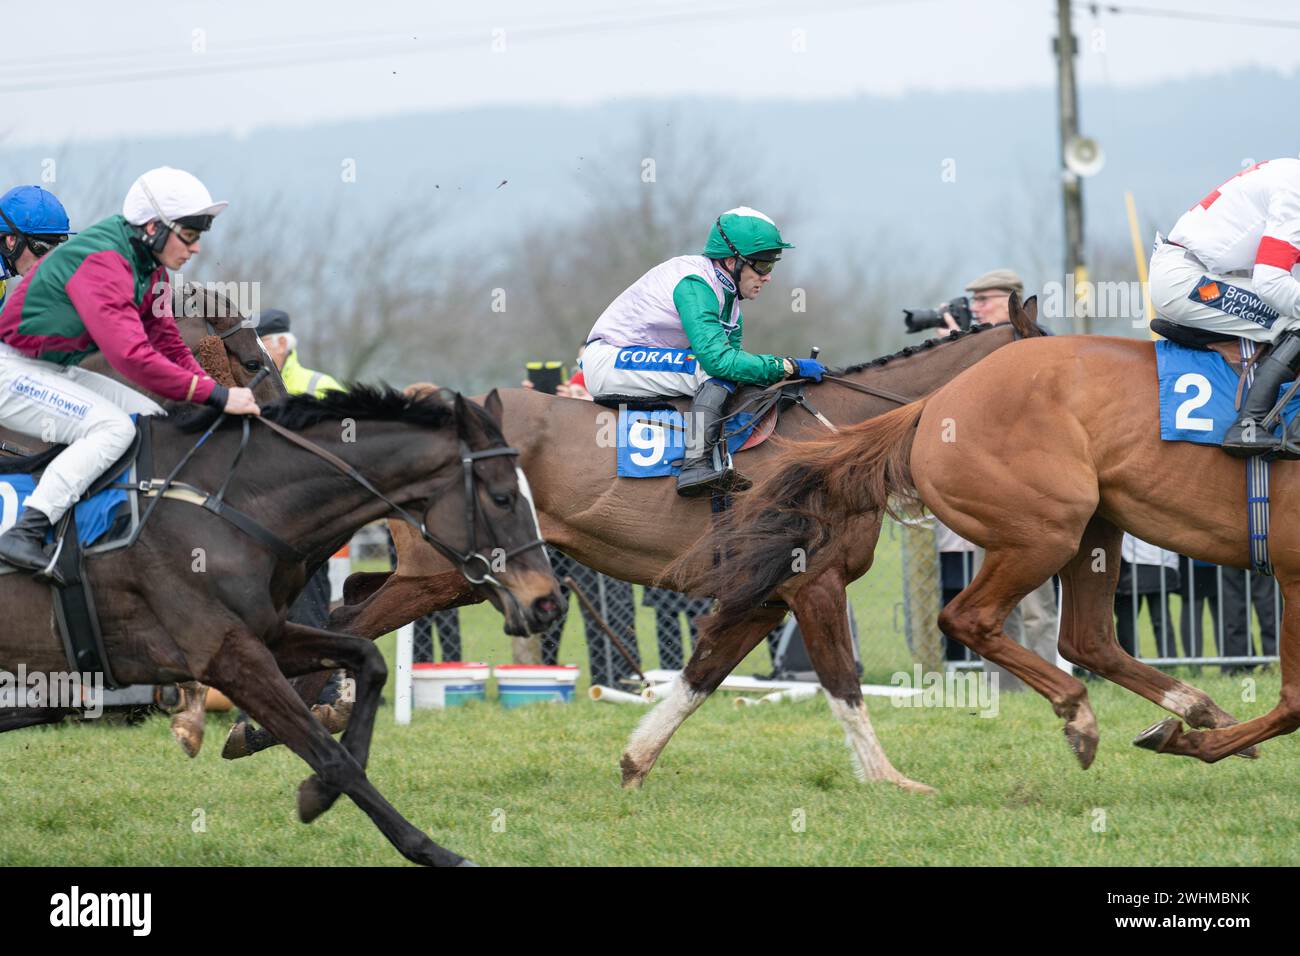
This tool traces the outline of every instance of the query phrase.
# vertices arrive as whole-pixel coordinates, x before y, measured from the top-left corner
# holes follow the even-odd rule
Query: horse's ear
[[[500,427],[503,421],[503,405],[499,395],[498,390],[494,388],[487,396],[484,402],[484,408],[496,424]]]
[[[471,414],[467,402],[461,393],[455,391],[453,405],[457,426],[458,437],[468,442],[470,435]]]
[[[1016,291],[1012,290],[1008,300],[1008,309],[1010,320],[1016,331],[1018,336],[1022,338],[1041,336],[1043,334],[1036,324],[1037,310],[1037,295],[1029,297],[1022,308],[1020,297]]]

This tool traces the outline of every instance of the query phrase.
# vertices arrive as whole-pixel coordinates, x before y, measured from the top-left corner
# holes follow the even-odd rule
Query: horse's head
[[[199,356],[200,363],[221,385],[247,386],[264,367],[272,372],[253,390],[258,403],[265,405],[287,397],[287,392],[274,362],[263,345],[255,327],[247,321],[237,305],[221,292],[188,282],[175,292],[174,313],[186,345]]]
[[[540,632],[564,613],[565,603],[547,557],[527,480],[517,463],[517,453],[507,448],[501,429],[502,405],[495,389],[481,406],[455,392],[443,399],[451,402],[457,420],[457,437],[463,452],[458,465],[430,501],[424,519],[427,527],[445,529],[440,536],[447,544],[470,557],[459,570],[504,615],[506,634],[517,635]]]

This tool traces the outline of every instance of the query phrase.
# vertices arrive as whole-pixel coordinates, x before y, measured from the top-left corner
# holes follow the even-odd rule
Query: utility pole
[[[1067,302],[1073,293],[1068,277],[1073,275],[1075,286],[1081,286],[1089,279],[1083,260],[1083,229],[1082,184],[1079,176],[1066,167],[1067,146],[1078,136],[1079,128],[1074,63],[1077,50],[1071,23],[1071,0],[1057,0],[1058,30],[1054,45],[1058,64],[1058,107],[1064,223],[1066,294]],[[1090,332],[1089,316],[1081,314],[1080,303],[1076,298],[1073,303],[1075,315],[1075,331],[1082,333]]]

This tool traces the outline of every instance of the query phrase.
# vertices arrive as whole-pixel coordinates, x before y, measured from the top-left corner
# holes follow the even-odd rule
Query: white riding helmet
[[[130,225],[142,226],[153,220],[159,220],[170,229],[179,220],[191,217],[213,217],[227,207],[227,201],[215,202],[206,187],[194,175],[182,170],[164,166],[149,171],[138,177],[129,189],[123,205],[123,215]]]

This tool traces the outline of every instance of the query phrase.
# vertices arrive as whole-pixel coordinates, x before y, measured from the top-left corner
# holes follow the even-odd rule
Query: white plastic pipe
[[[647,705],[652,702],[637,695],[600,685],[594,685],[589,688],[588,695],[591,700],[626,704]]]
[[[400,628],[397,633],[396,660],[395,721],[398,725],[409,725],[411,721],[412,703],[413,624],[408,623]]]
[[[758,703],[774,703],[786,701],[794,701],[808,699],[817,695],[821,689],[820,685],[811,685],[804,687],[785,689],[761,697]]]
[[[661,701],[671,694],[676,685],[675,682],[667,682],[647,687],[642,691],[640,696],[648,702],[654,702]]]

